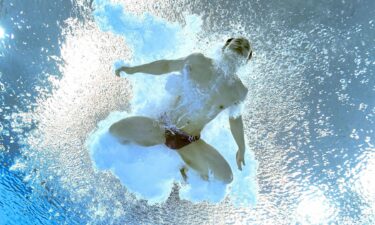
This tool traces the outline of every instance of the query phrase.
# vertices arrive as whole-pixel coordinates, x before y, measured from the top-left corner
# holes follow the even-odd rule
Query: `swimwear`
[[[181,130],[168,128],[168,129],[165,130],[165,136],[166,140],[165,141],[165,145],[170,148],[175,150],[180,149],[185,146],[200,139],[200,135],[196,136],[192,136],[182,131]]]

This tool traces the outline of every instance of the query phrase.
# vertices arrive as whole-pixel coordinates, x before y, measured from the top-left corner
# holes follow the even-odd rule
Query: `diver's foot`
[[[187,182],[187,178],[188,178],[186,174],[186,172],[189,170],[185,167],[182,167],[180,170],[180,172],[182,176],[184,181]]]

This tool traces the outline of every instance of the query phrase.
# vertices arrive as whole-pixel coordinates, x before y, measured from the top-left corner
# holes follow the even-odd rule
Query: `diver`
[[[134,116],[123,119],[110,126],[109,132],[123,143],[132,142],[142,146],[150,146],[164,144],[171,149],[176,150],[186,165],[182,167],[180,172],[186,182],[187,177],[186,172],[190,168],[196,171],[204,180],[208,180],[211,173],[215,179],[229,184],[233,179],[232,171],[228,163],[216,149],[200,138],[200,134],[204,127],[221,112],[228,108],[237,110],[246,97],[248,91],[236,74],[237,69],[252,58],[252,50],[249,42],[245,37],[229,38],[222,49],[222,53],[219,60],[211,59],[200,53],[194,53],[184,58],[173,60],[160,60],[137,66],[123,66],[114,71],[118,77],[122,71],[130,75],[136,73],[145,73],[155,75],[161,75],[176,71],[181,72],[183,86],[176,95],[171,108],[157,119],[140,116]],[[241,114],[229,115],[230,130],[237,144],[236,162],[240,171],[245,164],[244,158],[245,150],[244,130]]]

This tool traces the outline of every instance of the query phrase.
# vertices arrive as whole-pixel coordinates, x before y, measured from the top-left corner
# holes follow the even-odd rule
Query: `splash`
[[[87,141],[87,146],[91,153],[91,157],[98,171],[111,171],[113,175],[117,177],[125,187],[140,198],[147,199],[151,203],[166,202],[175,184],[179,185],[180,198],[195,202],[207,201],[214,202],[220,202],[228,195],[235,205],[255,205],[257,189],[255,178],[257,165],[253,153],[247,150],[246,160],[247,164],[243,172],[237,170],[235,155],[237,148],[236,144],[231,136],[228,119],[228,112],[222,113],[203,130],[202,138],[218,150],[230,164],[234,174],[234,181],[227,186],[221,182],[212,180],[208,182],[204,181],[192,170],[188,171],[188,183],[184,182],[179,171],[183,164],[177,153],[162,145],[150,147],[142,147],[134,145],[121,145],[107,132],[110,125],[119,120],[134,115],[143,115],[155,118],[162,112],[168,109],[173,92],[177,90],[181,83],[176,74],[172,74],[164,76],[153,76],[138,74],[134,76],[126,76],[133,84],[133,96],[130,113],[115,112],[99,123],[97,129],[92,133]],[[123,37],[126,43],[131,49],[133,54],[131,63],[138,63],[155,59],[159,57],[168,57],[177,58],[182,54],[189,54],[201,29],[201,19],[197,16],[189,16],[186,20],[187,24],[183,27],[175,23],[171,23],[147,14],[140,17],[127,12],[121,5],[111,4],[96,0],[97,8],[94,13],[95,19],[101,30],[111,32]],[[188,32],[190,37],[185,37]]]

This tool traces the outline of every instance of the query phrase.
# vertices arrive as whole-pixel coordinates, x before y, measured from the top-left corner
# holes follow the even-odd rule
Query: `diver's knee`
[[[114,124],[112,124],[109,128],[109,132],[112,133],[113,133],[114,129]]]
[[[230,184],[233,180],[233,174],[231,169],[229,167],[229,171],[228,169],[223,172],[222,170],[219,174],[215,174],[213,175],[217,178],[216,179],[220,180],[226,184]]]
[[[114,134],[118,133],[118,129],[116,125],[116,123],[114,124],[112,124],[109,129],[109,131],[112,135],[116,135]]]
[[[127,139],[128,138],[124,138],[127,136],[125,131],[124,126],[121,125],[123,124],[115,123],[111,125],[109,129],[109,133],[114,136],[118,138],[125,139],[123,138]]]
[[[230,175],[229,175],[223,179],[223,182],[227,184],[230,184],[233,180],[233,175],[231,172]]]

